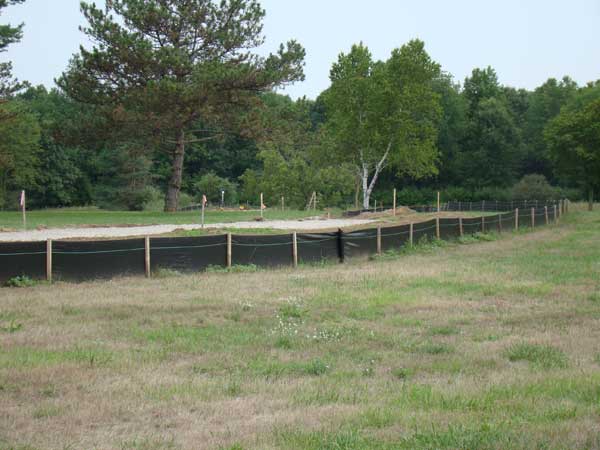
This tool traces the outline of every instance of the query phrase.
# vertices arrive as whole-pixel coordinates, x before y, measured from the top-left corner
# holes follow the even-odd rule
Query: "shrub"
[[[144,211],[163,211],[165,202],[165,194],[161,190],[153,186],[148,188],[148,196],[146,201],[143,206]]]
[[[181,208],[189,206],[193,204],[194,200],[192,196],[184,192],[180,192],[179,197],[178,207]]]
[[[8,287],[15,287],[20,288],[25,287],[29,287],[33,286],[37,284],[36,281],[27,276],[18,276],[12,278],[7,281],[6,281],[5,285]]]
[[[515,184],[512,189],[512,197],[516,200],[538,200],[545,201],[555,199],[558,197],[558,193],[556,189],[552,187],[543,175],[532,174],[524,176],[517,184]]]
[[[437,197],[437,193],[433,189],[427,188],[423,188],[421,189],[413,187],[407,187],[402,189],[397,192],[397,203],[400,205],[421,205],[433,203]]]
[[[225,190],[225,203],[231,205],[238,202],[237,185],[232,182],[229,179],[220,177],[213,172],[209,172],[193,182],[193,187],[196,199],[200,202],[202,198],[202,195],[206,195],[208,201],[214,204],[220,204],[221,200],[221,191]]]

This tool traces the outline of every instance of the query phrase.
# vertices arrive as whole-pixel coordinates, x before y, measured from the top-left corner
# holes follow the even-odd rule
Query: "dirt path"
[[[38,241],[80,238],[103,238],[154,235],[168,233],[178,230],[194,230],[201,229],[200,224],[174,225],[163,224],[159,225],[120,227],[63,228],[10,232],[0,232],[0,242]],[[303,231],[341,228],[372,223],[374,220],[360,219],[328,219],[324,220],[276,220],[259,222],[255,221],[205,224],[205,229],[225,229],[229,228],[248,229],[260,229],[269,228],[274,229]]]

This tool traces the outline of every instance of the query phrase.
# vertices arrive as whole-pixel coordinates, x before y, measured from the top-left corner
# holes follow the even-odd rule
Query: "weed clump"
[[[540,368],[548,369],[555,368],[566,368],[568,365],[568,358],[561,350],[549,345],[534,344],[528,343],[517,343],[508,348],[505,352],[505,356],[512,362],[522,361],[526,361]]]
[[[5,282],[5,286],[7,287],[22,288],[35,286],[38,282],[27,276],[17,276],[12,278]]]

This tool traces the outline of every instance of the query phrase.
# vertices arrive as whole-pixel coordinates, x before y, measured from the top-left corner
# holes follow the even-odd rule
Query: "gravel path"
[[[100,238],[121,237],[154,235],[168,233],[178,230],[192,230],[201,229],[200,224],[168,225],[135,226],[127,227],[99,227],[77,228],[61,228],[25,231],[11,232],[0,232],[0,242],[38,241],[80,238]],[[369,224],[374,220],[354,219],[327,219],[323,220],[276,220],[259,222],[255,221],[205,224],[206,229],[220,229],[235,228],[248,229],[267,228],[285,230],[295,230],[299,231],[327,229]]]

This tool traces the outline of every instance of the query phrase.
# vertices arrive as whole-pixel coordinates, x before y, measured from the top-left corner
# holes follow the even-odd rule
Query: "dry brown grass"
[[[41,285],[32,288],[0,289],[0,448],[62,449],[67,448],[129,449],[266,448],[598,448],[600,444],[600,347],[600,283],[598,279],[600,252],[599,215],[575,213],[561,225],[533,233],[511,234],[494,241],[432,248],[376,261],[351,261],[347,264],[249,273],[215,273],[152,279],[131,278],[96,283]],[[510,353],[520,344],[521,353]]]

